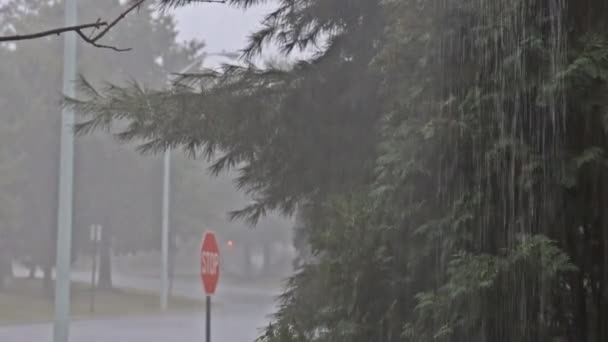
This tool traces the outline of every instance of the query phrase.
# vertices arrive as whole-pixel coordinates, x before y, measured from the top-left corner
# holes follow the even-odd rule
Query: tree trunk
[[[12,260],[12,254],[9,248],[7,241],[0,238],[0,290],[5,289],[6,282],[9,278],[13,277]]]
[[[252,250],[250,244],[252,244],[248,241],[245,241],[243,255],[244,253],[244,274],[247,279],[250,279],[252,276],[252,264],[251,260],[252,254]]]
[[[51,260],[47,261],[47,263],[46,261],[42,267],[43,271],[43,285],[44,291],[48,299],[51,300],[54,298],[53,293],[54,289],[52,275],[52,271],[53,269]]]
[[[9,276],[9,270],[7,266],[7,263],[4,256],[0,255],[0,290],[4,289],[6,285],[6,281]]]
[[[37,268],[36,264],[32,263],[32,264],[27,265],[29,274],[28,273],[28,278],[30,279],[34,279],[36,275],[36,272]]]
[[[264,242],[263,245],[263,255],[262,274],[265,275],[269,275],[271,272],[271,256],[272,252],[271,243],[269,242]]]
[[[98,288],[104,290],[109,290],[113,288],[112,273],[112,266],[111,235],[109,231],[108,232],[108,227],[104,227],[101,238],[100,249],[100,262],[99,269]]]
[[[9,258],[8,270],[8,274],[9,278],[15,278],[15,271],[13,267],[13,262],[12,257],[10,260]]]

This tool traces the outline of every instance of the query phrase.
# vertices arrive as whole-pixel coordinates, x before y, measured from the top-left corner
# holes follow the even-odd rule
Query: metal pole
[[[162,206],[161,251],[161,286],[160,297],[161,310],[166,310],[168,306],[169,286],[169,234],[170,196],[170,184],[171,162],[171,150],[167,149],[164,153],[163,164],[163,183]],[[201,59],[198,59],[180,71],[180,73],[186,73],[188,70],[201,63]]]
[[[97,271],[98,260],[99,248],[99,241],[98,237],[100,234],[101,226],[97,225],[93,225],[91,231],[92,229],[91,236],[91,240],[93,244],[92,258],[91,287],[90,308],[90,312],[93,313],[95,312],[95,303]]]
[[[90,312],[93,313],[95,312],[95,303],[97,271],[97,266],[98,260],[97,262],[98,256],[97,258],[98,252],[98,242],[96,239],[94,242],[94,249],[92,270],[91,289],[91,295]]]
[[[72,225],[73,193],[74,147],[74,136],[73,132],[74,120],[74,113],[65,107],[62,112],[61,141],[58,206],[57,223],[57,238],[55,278],[55,313],[53,337],[53,342],[69,342],[70,301],[70,270]],[[64,33],[64,40],[63,93],[68,96],[74,96],[74,81],[76,77],[76,32]],[[72,26],[77,24],[77,0],[65,0],[65,26]]]
[[[206,299],[206,342],[210,342],[211,340],[211,296],[207,296]]]
[[[161,253],[162,257],[161,264],[161,309],[166,311],[168,304],[168,252],[169,245],[168,241],[169,237],[169,203],[170,181],[170,170],[171,172],[170,163],[170,151],[166,150],[164,154],[163,190],[162,207],[162,232]]]

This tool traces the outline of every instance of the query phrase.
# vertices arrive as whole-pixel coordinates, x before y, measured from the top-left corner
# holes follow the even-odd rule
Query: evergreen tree
[[[605,92],[608,65],[605,23],[608,7],[603,1],[545,0],[468,0],[462,1],[426,0],[376,1],[284,0],[265,18],[263,29],[254,34],[244,56],[253,56],[272,40],[286,52],[321,46],[312,59],[298,63],[290,70],[226,67],[223,72],[199,75],[191,87],[179,87],[168,93],[129,87],[111,87],[96,93],[85,84],[87,98],[68,102],[90,120],[78,127],[84,134],[121,119],[131,124],[116,134],[124,140],[145,139],[144,152],[179,147],[211,157],[221,153],[211,170],[238,169],[237,184],[256,201],[232,216],[255,221],[267,211],[277,209],[289,215],[299,208],[304,235],[314,256],[294,275],[280,301],[278,313],[261,341],[499,341],[604,341],[608,338],[606,284],[608,254],[606,228]],[[230,4],[249,7],[258,1],[233,0]],[[168,5],[184,5],[193,1],[164,1]]]

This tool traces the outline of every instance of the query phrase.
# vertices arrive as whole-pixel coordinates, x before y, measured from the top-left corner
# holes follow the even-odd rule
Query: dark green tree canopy
[[[469,342],[604,341],[608,338],[606,284],[608,270],[606,139],[607,38],[605,31],[607,8],[603,1],[545,0],[468,0],[462,1],[424,0],[378,1],[284,0],[263,20],[263,28],[252,36],[243,58],[255,57],[270,41],[286,52],[311,48],[317,53],[287,69],[227,66],[223,70],[189,77],[170,91],[151,91],[141,86],[96,88],[84,83],[82,97],[67,102],[86,117],[79,131],[86,134],[120,120],[129,124],[115,133],[123,141],[143,140],[142,151],[152,152],[175,146],[213,158],[215,173],[236,167],[238,186],[252,196],[255,203],[234,215],[255,221],[270,208],[289,214],[298,209],[301,230],[313,254],[288,284],[275,320],[262,341],[424,341]],[[166,6],[183,6],[194,1],[165,1]],[[259,1],[234,1],[229,4],[248,7]]]

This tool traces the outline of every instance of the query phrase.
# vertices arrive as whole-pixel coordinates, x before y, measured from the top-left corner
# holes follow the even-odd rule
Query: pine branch
[[[131,12],[136,9],[140,7],[146,0],[137,0],[129,7],[118,16],[110,24],[106,25],[104,29],[92,38],[85,36],[80,30],[76,31],[84,41],[96,47],[103,48],[107,48],[112,49],[116,51],[128,51],[132,48],[126,48],[122,49],[97,43],[100,39],[106,35],[109,31],[121,21]]]
[[[160,2],[161,8],[174,7],[179,7],[188,5],[196,3],[226,3],[226,0],[161,0]]]
[[[172,8],[185,6],[197,3],[217,3],[228,4],[239,7],[243,8],[247,8],[257,4],[264,2],[268,0],[160,0],[160,5],[162,9],[166,8],[173,7]]]

